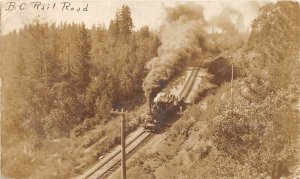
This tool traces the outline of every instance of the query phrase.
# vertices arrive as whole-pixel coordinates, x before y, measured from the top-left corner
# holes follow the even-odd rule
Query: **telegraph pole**
[[[3,103],[3,79],[4,78],[0,77],[0,178],[2,175],[2,119]]]
[[[2,77],[0,77],[0,178],[2,175],[2,120],[3,98],[3,83],[4,81]],[[2,1],[0,1],[0,39],[2,36]],[[1,48],[2,44],[0,47]],[[0,43],[2,43],[1,41]]]
[[[2,1],[0,1],[0,37],[2,34]]]
[[[68,65],[67,63],[68,74],[68,78],[72,77],[71,76],[71,74],[70,69],[71,71],[70,62],[70,58],[69,47],[69,43],[68,41],[67,50],[67,61]]]
[[[122,168],[121,173],[122,179],[126,179],[126,160],[125,143],[125,114],[129,113],[128,112],[122,108],[121,111],[115,110],[115,112],[112,108],[111,113],[111,114],[115,114],[120,115],[122,116],[121,129],[121,138],[122,154],[121,162]]]
[[[231,102],[233,105],[233,62],[231,65]]]

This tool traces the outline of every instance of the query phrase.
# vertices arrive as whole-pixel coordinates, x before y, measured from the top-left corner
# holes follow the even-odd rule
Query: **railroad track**
[[[114,171],[119,167],[121,160],[121,149],[120,149],[110,154],[110,155],[104,158],[91,169],[86,173],[82,176],[78,178],[82,179],[92,179],[105,178],[107,177]],[[127,159],[130,156],[148,140],[153,134],[150,132],[143,130],[137,134],[134,138],[126,143],[126,155]]]
[[[79,178],[82,179],[93,179],[106,178],[112,173],[120,166],[121,160],[121,149],[119,149],[109,154],[105,158],[101,159],[98,163],[87,172]],[[138,132],[136,136],[132,139],[126,143],[126,158],[128,158],[138,149],[142,146],[150,139],[153,134],[153,133],[143,130],[139,132]],[[196,67],[198,68],[193,69],[182,89],[180,92],[179,96],[183,99],[187,97],[191,90],[196,78],[200,68],[200,66]]]
[[[194,83],[200,68],[200,64],[196,69],[193,69],[193,70],[189,76],[185,84],[179,94],[179,96],[180,96],[182,100],[186,100],[185,99],[191,91],[192,87]]]

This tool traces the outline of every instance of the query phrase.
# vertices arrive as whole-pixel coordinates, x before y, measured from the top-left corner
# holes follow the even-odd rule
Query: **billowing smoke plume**
[[[238,32],[244,34],[250,33],[250,27],[253,20],[258,16],[259,12],[259,8],[264,5],[270,3],[270,1],[221,1],[202,1],[198,2],[205,8],[205,17],[208,22],[213,26],[218,27],[217,29],[231,34]]]
[[[226,33],[227,33],[231,35],[235,35],[239,34],[239,30],[238,27],[240,26],[244,26],[243,21],[244,23],[244,20],[242,14],[237,10],[233,8],[229,7],[225,7],[220,14],[211,18],[210,23],[211,25],[216,26],[220,28]]]
[[[167,9],[167,15],[166,22],[162,26],[160,34],[161,45],[158,50],[158,56],[152,59],[147,65],[149,72],[144,80],[143,84],[143,88],[148,101],[153,98],[156,93],[175,75],[182,71],[187,65],[191,59],[195,59],[206,49],[204,41],[204,37],[205,33],[203,29],[206,24],[204,19],[203,10],[202,6],[193,4],[187,5],[180,5],[174,8]]]

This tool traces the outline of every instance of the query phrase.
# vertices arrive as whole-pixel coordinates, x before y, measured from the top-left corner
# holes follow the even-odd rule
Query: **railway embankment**
[[[260,14],[252,23],[252,30],[247,43],[242,48],[223,51],[223,56],[233,64],[237,75],[232,85],[233,93],[231,98],[231,83],[221,83],[218,89],[201,99],[199,103],[192,106],[183,115],[166,133],[164,138],[155,151],[141,154],[130,162],[128,174],[130,178],[212,178],[269,178],[294,177],[299,165],[299,110],[295,107],[298,103],[300,91],[299,82],[299,39],[299,21],[297,17],[299,10],[299,4],[292,2],[278,2],[273,4],[269,4],[261,8]]]

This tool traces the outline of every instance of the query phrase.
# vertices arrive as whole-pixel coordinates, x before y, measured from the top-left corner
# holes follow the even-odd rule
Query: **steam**
[[[152,59],[147,65],[149,72],[144,80],[143,85],[143,89],[148,102],[150,101],[159,90],[164,87],[169,80],[175,75],[182,71],[188,64],[192,59],[196,59],[202,52],[206,50],[204,39],[205,32],[203,27],[207,24],[204,19],[203,10],[202,6],[193,4],[187,5],[180,5],[174,8],[167,8],[167,17],[165,22],[162,26],[160,34],[161,45],[158,50],[158,56]]]
[[[216,14],[216,6],[212,6],[207,2],[203,2],[202,5],[192,4],[182,4],[172,8],[166,8],[167,16],[161,28],[159,36],[162,43],[158,50],[158,55],[149,62],[146,67],[149,71],[143,83],[143,89],[148,102],[150,102],[161,89],[165,87],[170,80],[184,70],[187,65],[193,60],[202,58],[198,58],[206,52],[214,52],[218,51],[219,47],[226,49],[229,47],[236,47],[237,48],[243,45],[243,43],[250,31],[249,27],[252,21],[258,14],[258,8],[265,3],[242,2],[216,3],[213,5],[217,5],[220,13]],[[194,100],[203,91],[208,88],[213,88],[214,86],[208,82],[211,77],[207,73],[207,78],[203,78],[202,84],[198,84],[190,95],[190,99]],[[208,35],[214,27],[222,32],[220,36],[212,34]],[[205,20],[203,7],[205,7],[205,14],[208,18]]]
[[[205,12],[204,12],[206,20],[213,26],[217,27],[223,31],[231,34],[237,32],[244,34],[250,33],[250,27],[253,20],[258,16],[260,7],[271,2],[269,1],[224,1],[220,2],[216,1],[211,1],[207,2],[203,1],[199,3],[205,8]]]
[[[222,10],[219,14],[214,16],[210,18],[209,23],[212,28],[216,28],[218,29],[217,33],[222,33],[222,35],[217,38],[216,37],[216,41],[224,47],[240,47],[247,38],[249,34],[250,31],[248,31],[246,26],[247,26],[244,15],[243,16],[242,12],[232,7],[227,6],[222,9]]]
[[[212,25],[221,28],[224,32],[229,34],[231,35],[235,35],[239,33],[239,29],[236,27],[243,27],[244,25],[244,20],[242,14],[237,10],[233,8],[229,7],[225,7],[220,14],[211,18],[210,23]]]

